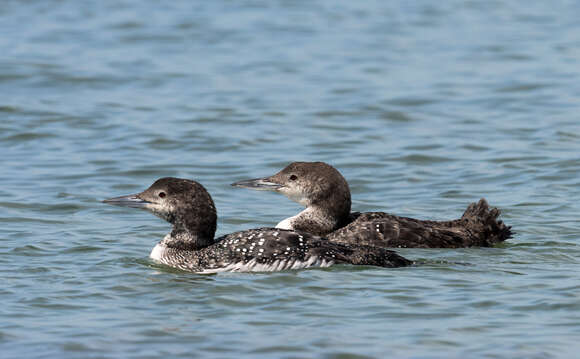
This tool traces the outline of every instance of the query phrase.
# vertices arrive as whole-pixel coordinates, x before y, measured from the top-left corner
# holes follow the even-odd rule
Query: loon
[[[349,246],[330,242],[318,236],[295,231],[272,228],[252,229],[228,234],[214,240],[217,218],[216,208],[210,195],[200,183],[192,180],[166,177],[157,180],[147,189],[141,193],[107,199],[102,202],[113,205],[145,209],[172,224],[173,228],[152,250],[150,257],[156,261],[169,266],[198,273],[213,273],[229,271],[252,272],[285,270],[312,267],[326,267],[339,263],[388,267],[409,266],[412,262],[389,250],[365,246]]]
[[[455,248],[479,246],[487,247],[510,238],[512,234],[510,228],[497,219],[501,211],[496,208],[490,209],[486,200],[482,199],[477,203],[470,204],[461,218],[449,221],[432,221],[401,217],[382,212],[351,213],[351,198],[348,183],[338,170],[323,162],[293,162],[279,172],[269,177],[234,182],[231,186],[262,190],[271,190],[282,194],[306,207],[303,211],[278,223],[277,228],[302,231],[324,237],[335,243],[367,245],[382,247],[417,248]]]

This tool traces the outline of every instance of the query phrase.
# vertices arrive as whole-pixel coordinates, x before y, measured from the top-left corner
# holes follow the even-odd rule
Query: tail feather
[[[465,221],[466,229],[473,235],[480,238],[481,240],[489,245],[509,239],[513,234],[511,230],[511,226],[506,226],[501,220],[497,220],[502,211],[496,208],[490,208],[486,200],[483,198],[479,200],[479,202],[470,204],[464,213],[461,219]]]

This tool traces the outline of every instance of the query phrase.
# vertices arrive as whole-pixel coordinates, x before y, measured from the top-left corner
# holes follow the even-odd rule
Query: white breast
[[[293,230],[293,221],[295,217],[290,217],[283,220],[276,225],[276,228],[289,230]]]
[[[167,249],[168,248],[164,245],[160,243],[158,243],[153,249],[150,254],[150,258],[157,261],[161,262],[164,254]]]
[[[276,228],[284,229],[289,230],[294,230],[294,224],[297,220],[299,221],[303,219],[304,218],[309,218],[313,217],[313,210],[309,207],[308,207],[296,215],[285,219],[280,222],[276,225]]]

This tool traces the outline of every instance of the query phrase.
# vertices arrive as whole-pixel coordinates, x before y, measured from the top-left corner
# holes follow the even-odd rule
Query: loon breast
[[[167,248],[166,246],[160,243],[158,243],[152,250],[150,254],[150,258],[156,261],[160,262],[164,261],[162,259],[164,256],[166,252]]]

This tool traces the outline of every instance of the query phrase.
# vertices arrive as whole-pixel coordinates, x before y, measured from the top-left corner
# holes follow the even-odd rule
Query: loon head
[[[144,209],[169,222],[173,225],[172,237],[186,239],[203,242],[212,241],[216,230],[217,217],[215,205],[210,195],[200,183],[192,180],[167,177],[156,180],[148,189],[140,193],[107,199],[103,203],[120,206]]]
[[[340,222],[350,215],[351,201],[349,186],[347,182],[337,169],[323,162],[293,162],[279,172],[271,176],[267,177],[241,181],[233,183],[232,186],[260,190],[270,190],[280,193],[310,209],[320,212],[321,216],[330,217],[333,222]]]

